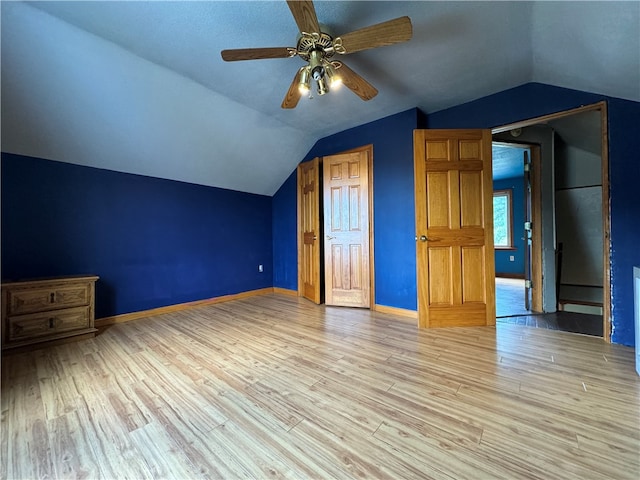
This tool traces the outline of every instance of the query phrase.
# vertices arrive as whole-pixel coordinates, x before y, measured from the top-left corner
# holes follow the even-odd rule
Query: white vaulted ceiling
[[[2,2],[2,151],[272,196],[318,138],[416,106],[431,113],[531,81],[640,101],[640,2],[393,2],[337,1],[315,3],[318,18],[338,35],[406,14],[412,18],[414,38],[406,43],[360,52],[340,58],[380,90],[378,96],[366,103],[345,88],[321,97],[302,99],[295,110],[281,110],[280,104],[297,69],[304,63],[298,58],[223,63],[221,49],[296,45],[297,28],[285,1],[145,2]]]

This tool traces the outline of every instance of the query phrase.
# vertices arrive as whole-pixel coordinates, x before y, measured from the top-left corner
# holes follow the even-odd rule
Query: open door
[[[324,227],[325,302],[327,305],[370,308],[371,303],[370,240],[369,155],[370,149],[366,148],[345,153],[323,157]]]
[[[414,138],[417,262],[418,313],[419,327],[438,327],[495,325],[495,271],[493,237],[491,137],[491,130],[415,130]]]
[[[298,241],[299,263],[298,294],[317,304],[321,304],[320,236],[320,208],[319,159],[315,158],[311,161],[300,164],[297,171],[298,181],[298,228],[299,236]]]
[[[525,310],[532,311],[531,299],[532,293],[532,242],[533,238],[532,225],[532,212],[531,189],[531,164],[529,151],[523,151],[524,175],[525,205],[524,232],[525,245],[524,260],[525,286],[524,292]]]

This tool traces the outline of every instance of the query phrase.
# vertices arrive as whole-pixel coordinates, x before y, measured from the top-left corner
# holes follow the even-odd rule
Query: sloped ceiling
[[[557,119],[547,121],[546,124],[551,127],[561,142],[574,148],[587,152],[600,158],[602,154],[602,136],[601,111],[592,110]],[[492,165],[493,181],[517,177],[524,175],[523,158],[523,153],[526,149],[504,144],[494,143],[492,150]]]
[[[379,89],[379,95],[366,103],[344,88],[321,97],[301,100],[296,110],[282,110],[279,106],[297,69],[304,63],[298,58],[225,63],[220,56],[221,49],[272,46],[295,46],[297,28],[285,1],[147,2],[2,2],[2,151],[272,196],[319,138],[416,106],[429,113],[533,81],[640,101],[640,2],[394,2],[336,1],[315,3],[318,18],[338,35],[399,16],[410,15],[415,33],[411,42],[357,53],[340,58]]]
[[[492,175],[494,181],[520,177],[524,176],[524,152],[528,150],[520,147],[497,144],[492,145]]]

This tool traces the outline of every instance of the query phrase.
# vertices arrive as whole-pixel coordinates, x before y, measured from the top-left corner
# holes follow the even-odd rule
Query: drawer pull
[[[54,328],[55,324],[55,318],[50,318],[49,321],[49,328]]]
[[[54,303],[55,301],[55,293],[53,292],[51,293],[50,294],[50,303]]]

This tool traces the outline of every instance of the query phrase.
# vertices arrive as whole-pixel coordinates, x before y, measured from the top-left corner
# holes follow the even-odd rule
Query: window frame
[[[513,189],[510,188],[506,189],[499,189],[493,191],[493,198],[498,197],[507,197],[507,210],[508,226],[507,231],[508,241],[508,245],[496,245],[494,236],[494,249],[499,250],[515,250],[516,248],[514,245],[514,237],[513,233],[514,229],[513,222]],[[495,211],[494,213],[493,219],[494,221],[494,230],[495,228]]]

